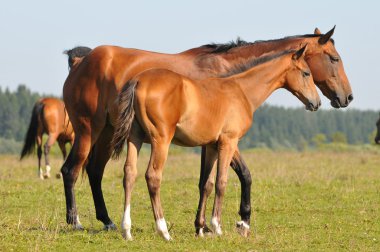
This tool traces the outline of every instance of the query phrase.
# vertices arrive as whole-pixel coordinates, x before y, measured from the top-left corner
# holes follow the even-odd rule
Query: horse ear
[[[327,43],[330,39],[334,33],[335,27],[337,26],[333,25],[335,26],[328,32],[320,37],[318,41],[320,45],[321,44],[322,45]]]
[[[316,35],[320,35],[321,33],[321,31],[317,28],[315,28],[314,33]]]
[[[293,60],[297,60],[302,57],[307,47],[307,44],[293,54],[292,58]]]

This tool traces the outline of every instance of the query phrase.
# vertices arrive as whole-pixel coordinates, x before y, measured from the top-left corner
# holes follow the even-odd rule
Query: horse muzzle
[[[339,96],[335,96],[335,98],[331,100],[331,106],[335,108],[344,108],[348,106],[353,100],[354,98],[352,94],[349,94],[348,96],[343,99],[342,100]]]
[[[376,136],[375,138],[375,142],[376,144],[380,144],[380,136]]]
[[[313,102],[309,101],[309,102],[306,106],[306,110],[313,111],[317,111],[318,109],[321,105],[321,101],[320,100],[316,102]]]

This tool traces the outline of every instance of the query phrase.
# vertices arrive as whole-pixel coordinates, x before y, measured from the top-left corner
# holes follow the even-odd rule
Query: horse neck
[[[245,61],[253,59],[261,56],[267,53],[273,53],[291,49],[298,49],[301,44],[312,43],[312,38],[295,37],[293,38],[286,38],[282,39],[265,41],[261,41],[235,48],[229,50],[228,53],[223,53],[218,56],[223,60],[228,62],[232,65],[236,64],[240,64]]]
[[[284,87],[286,82],[286,74],[290,69],[290,55],[285,55],[265,63],[259,65],[254,67],[249,70],[234,76],[229,77],[229,79],[232,79],[235,83],[239,84],[242,90],[250,104],[253,113],[276,89]]]
[[[212,49],[204,47],[194,48],[175,55],[195,64],[188,65],[185,72],[184,72],[186,76],[196,79],[201,79],[209,77],[213,77],[223,75],[236,65],[240,64],[261,56],[267,53],[273,53],[290,49],[299,49],[300,44],[313,43],[312,38],[295,37],[293,38],[289,38],[274,40],[257,42],[233,48],[224,53],[211,53]]]

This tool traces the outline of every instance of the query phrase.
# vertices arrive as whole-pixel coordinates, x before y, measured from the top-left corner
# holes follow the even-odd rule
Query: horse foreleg
[[[113,128],[109,126],[104,128],[97,141],[94,145],[91,151],[86,169],[88,176],[91,188],[94,203],[96,211],[96,218],[104,224],[104,229],[107,230],[112,229],[116,229],[115,225],[109,217],[105,203],[102,191],[101,185],[105,167],[110,157],[111,151],[109,150],[110,144],[113,134]]]
[[[78,217],[75,198],[74,186],[79,174],[79,172],[88,156],[91,146],[91,136],[87,134],[78,135],[76,137],[73,147],[70,152],[68,157],[61,168],[61,172],[63,176],[65,194],[66,202],[66,220],[68,224],[72,224],[75,229],[83,229]]]
[[[218,142],[218,153],[217,174],[215,186],[215,196],[213,212],[212,213],[211,226],[214,232],[218,235],[222,235],[221,223],[220,225],[221,220],[222,204],[224,196],[227,183],[228,171],[228,166],[230,165],[232,158],[237,146],[238,139],[231,139],[227,137],[222,136]]]
[[[199,190],[200,196],[196,218],[194,223],[196,230],[196,234],[201,237],[203,237],[205,233],[210,232],[208,228],[205,223],[206,223],[205,215],[207,199],[211,193],[214,185],[214,181],[215,169],[213,169],[215,162],[217,158],[217,150],[211,146],[203,146],[202,149],[202,156],[201,173],[199,183]],[[210,175],[211,171],[214,174]]]
[[[234,154],[231,164],[230,164],[232,168],[238,176],[241,186],[241,198],[239,214],[241,217],[241,221],[237,222],[237,229],[240,234],[245,237],[249,236],[250,228],[251,204],[250,197],[251,199],[251,188],[252,180],[250,172],[246,164],[242,158],[237,150]]]

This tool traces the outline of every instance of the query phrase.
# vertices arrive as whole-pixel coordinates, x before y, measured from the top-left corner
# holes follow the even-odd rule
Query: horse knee
[[[227,183],[227,178],[222,178],[218,180],[216,184],[216,193],[219,194],[219,195],[224,193]]]
[[[145,177],[148,187],[148,191],[149,189],[150,194],[155,194],[158,190],[160,186],[160,182],[161,182],[160,178],[156,172],[154,171],[150,171],[148,170],[145,175]]]
[[[251,174],[247,168],[247,171],[243,173],[243,175],[246,186],[251,187],[252,183],[252,178]]]
[[[209,196],[211,193],[215,184],[214,181],[210,180],[208,180],[205,185],[204,189],[207,196]]]
[[[44,153],[45,155],[49,154],[50,148],[46,143],[44,146]]]
[[[41,158],[42,154],[42,148],[40,147],[38,147],[37,152],[38,158]]]

